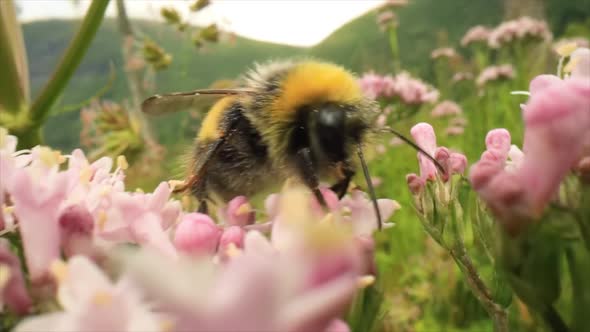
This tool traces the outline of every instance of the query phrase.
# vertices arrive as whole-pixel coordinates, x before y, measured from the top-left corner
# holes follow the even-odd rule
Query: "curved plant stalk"
[[[29,100],[29,83],[27,57],[21,29],[16,17],[16,12],[12,0],[0,1],[0,67],[3,73],[0,76],[0,110],[14,114],[25,108]]]
[[[30,109],[30,115],[33,122],[33,126],[32,130],[37,130],[47,117],[52,106],[64,89],[80,63],[96,33],[103,19],[109,0],[94,0],[88,10],[77,33],[64,54],[57,68],[50,79],[44,87]]]
[[[142,78],[137,70],[130,70],[125,65],[125,71],[131,95],[131,107],[127,108],[131,119],[133,119],[139,126],[139,131],[146,142],[155,142],[149,123],[142,112],[140,112],[141,103],[146,96],[146,94],[142,84]],[[125,5],[123,0],[116,0],[118,16],[119,28],[122,39],[122,50],[124,63],[128,63],[132,56],[132,52],[130,44],[128,41],[135,39],[133,28],[126,11]]]

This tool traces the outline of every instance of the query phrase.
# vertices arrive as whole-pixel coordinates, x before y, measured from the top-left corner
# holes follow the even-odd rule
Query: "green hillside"
[[[186,35],[160,23],[141,21],[136,23],[138,30],[154,39],[174,56],[173,62],[169,69],[157,74],[157,92],[164,92],[205,87],[217,79],[236,77],[254,62],[300,55],[309,55],[339,63],[358,73],[373,69],[379,72],[390,71],[392,66],[388,37],[380,31],[375,21],[375,11],[371,11],[347,23],[319,44],[310,48],[299,48],[256,41],[238,37],[235,43],[223,43],[209,47],[204,51],[196,51]],[[429,53],[438,45],[457,45],[460,38],[469,27],[480,24],[493,26],[502,20],[502,0],[413,0],[410,5],[399,10],[399,41],[402,66],[427,80],[430,73]],[[120,100],[128,95],[124,76],[121,69],[120,39],[115,20],[109,19],[104,21],[88,53],[65,92],[63,99],[53,112],[58,113],[66,105],[77,104],[93,95],[108,82],[110,63],[115,65],[117,79],[104,98]],[[29,59],[34,93],[46,81],[63,50],[67,45],[77,26],[78,21],[51,20],[30,23],[23,26]],[[78,135],[80,127],[78,112],[74,111],[53,116],[44,130],[48,144],[67,150],[78,145]],[[555,10],[555,0],[546,0],[548,19],[555,31],[564,29],[562,16],[567,18],[588,17],[590,9],[581,10],[575,2],[560,5],[559,11]],[[182,120],[182,114],[158,120],[157,130],[164,144],[178,140],[178,122]]]

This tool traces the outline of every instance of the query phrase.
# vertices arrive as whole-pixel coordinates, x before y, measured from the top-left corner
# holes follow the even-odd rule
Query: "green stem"
[[[80,63],[95,35],[103,19],[109,0],[94,0],[90,6],[82,23],[80,28],[62,58],[57,68],[31,107],[31,117],[36,126],[40,126],[47,117],[52,106],[64,89]]]
[[[28,100],[28,92],[29,88],[28,73],[26,54],[22,37],[22,31],[16,18],[16,14],[13,1],[8,0],[6,1],[0,1],[0,66],[2,69],[2,75],[0,75],[0,110],[15,114],[23,110]]]
[[[567,332],[570,330],[569,329],[559,314],[555,309],[553,306],[550,306],[547,311],[545,311],[542,315],[542,316],[546,323],[551,329],[552,332]]]
[[[398,43],[397,30],[395,27],[391,27],[389,31],[389,36],[390,46],[392,53],[393,58],[394,72],[398,73],[401,69],[401,61],[399,55],[399,47]]]
[[[479,275],[475,267],[467,253],[465,248],[461,242],[452,249],[449,252],[465,276],[469,287],[478,300],[492,319],[495,332],[509,332],[507,313],[500,305],[495,302],[489,290]]]

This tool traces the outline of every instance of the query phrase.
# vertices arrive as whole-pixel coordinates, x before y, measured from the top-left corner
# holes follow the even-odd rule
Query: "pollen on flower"
[[[253,210],[252,206],[248,203],[245,203],[241,205],[240,206],[236,211],[237,216],[238,215],[242,215],[249,214]]]
[[[185,185],[185,182],[181,180],[170,180],[169,179],[168,184],[173,192],[177,187],[181,187]]]
[[[371,275],[365,275],[357,278],[357,287],[362,289],[374,284],[375,280],[375,276]]]
[[[7,140],[8,132],[6,128],[0,127],[0,147],[2,147],[6,144]]]
[[[241,250],[233,243],[229,243],[227,246],[226,250],[225,252],[228,257],[232,258],[240,256],[242,254],[242,250]]]
[[[168,319],[163,319],[160,323],[160,331],[163,332],[169,332],[174,331],[175,325],[175,324],[172,320]]]
[[[104,210],[100,210],[98,214],[98,218],[97,223],[101,231],[103,230],[105,225],[107,221],[107,215],[105,211]]]
[[[571,43],[567,43],[559,46],[554,50],[562,57],[566,57],[570,55],[571,55],[571,53],[575,51],[578,47],[577,43],[573,42]]]
[[[103,196],[107,196],[111,193],[112,189],[111,187],[104,185],[101,191],[100,192],[100,196],[105,197]]]
[[[4,205],[2,208],[4,214],[12,214],[14,211],[14,206],[10,206]]]
[[[51,273],[54,277],[58,283],[62,283],[67,277],[68,273],[68,268],[66,264],[61,260],[56,260],[51,264],[50,269]]]
[[[109,293],[105,291],[98,291],[93,295],[92,302],[97,305],[104,306],[111,304],[113,301],[113,296]]]
[[[128,169],[129,165],[124,155],[119,155],[117,158],[116,163],[117,161],[117,167],[123,170],[124,170]]]
[[[563,71],[566,73],[571,73],[577,65],[579,61],[579,58],[572,58],[567,64],[564,68]]]
[[[89,183],[92,177],[93,173],[93,171],[91,167],[90,166],[86,166],[80,171],[80,175],[79,177],[81,182],[84,183]]]
[[[5,264],[0,264],[0,289],[4,289],[11,277],[11,274],[10,267]]]
[[[50,167],[53,166],[58,165],[66,161],[66,158],[62,155],[60,151],[56,151],[49,149],[51,148],[44,147],[40,147],[40,159],[45,165]]]
[[[327,213],[320,221],[320,223],[333,224],[335,222],[335,218],[333,213]]]

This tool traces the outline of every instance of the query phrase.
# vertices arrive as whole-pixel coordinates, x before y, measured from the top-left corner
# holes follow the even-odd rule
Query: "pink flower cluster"
[[[435,102],[438,100],[439,94],[438,90],[428,85],[424,82],[418,79],[413,77],[407,72],[403,72],[395,76],[387,75],[383,76],[372,73],[368,73],[362,76],[359,83],[364,93],[369,97],[375,99],[381,98],[388,99],[397,99],[401,102],[408,105],[416,105]]]
[[[491,29],[480,25],[472,27],[468,30],[461,40],[461,46],[467,46],[470,44],[478,42],[486,43],[491,33]]]
[[[455,49],[449,47],[446,47],[442,48],[438,48],[432,51],[430,55],[431,59],[446,58],[453,58],[457,56]]]
[[[525,16],[518,19],[504,22],[492,29],[480,25],[470,28],[463,37],[461,41],[461,46],[467,46],[473,43],[478,43],[486,44],[492,48],[497,48],[515,41],[527,38],[547,41],[551,39],[552,35],[546,22]]]
[[[435,118],[451,116],[457,116],[462,114],[463,112],[462,108],[458,104],[450,100],[446,100],[439,103],[435,106],[431,112],[431,116]]]
[[[20,262],[12,244],[0,238],[0,301],[15,315],[26,315],[37,302],[57,301],[62,310],[24,319],[15,331],[53,330],[58,331],[86,330],[149,331],[163,329],[177,331],[197,328],[204,331],[246,330],[291,331],[347,331],[348,327],[339,319],[359,286],[370,284],[375,275],[373,234],[378,224],[372,203],[363,192],[356,191],[339,201],[335,193],[322,189],[330,208],[328,214],[307,191],[297,188],[269,196],[265,203],[268,223],[256,223],[255,211],[245,197],[237,197],[218,210],[218,224],[206,214],[182,212],[181,203],[170,198],[172,187],[164,181],[151,193],[125,191],[123,179],[127,164],[124,158],[118,157],[114,171],[112,158],[103,158],[91,163],[79,149],[65,156],[46,147],[38,146],[30,150],[16,151],[16,139],[0,127],[0,236],[10,233],[20,237],[25,259]],[[399,206],[394,200],[380,199],[378,203],[383,219],[388,219]],[[127,243],[138,247],[134,254],[124,254],[125,265],[116,273],[108,268],[125,250]],[[29,292],[37,294],[34,304]],[[270,240],[261,233],[270,231]],[[24,264],[29,274],[22,274]]]
[[[427,123],[419,123],[411,128],[411,134],[417,144],[429,154],[434,157],[437,161],[444,169],[444,173],[439,173],[434,163],[421,153],[417,154],[420,170],[419,175],[413,173],[406,176],[406,180],[411,192],[415,194],[420,194],[428,181],[434,181],[440,178],[443,182],[447,182],[452,174],[462,174],[467,166],[467,159],[463,154],[451,151],[445,147],[437,147],[436,136],[433,127]]]
[[[493,48],[497,48],[515,41],[527,38],[547,41],[551,39],[552,35],[545,21],[538,20],[525,16],[518,19],[504,22],[495,28],[490,34],[488,40],[488,45]]]
[[[472,80],[473,78],[473,74],[470,72],[458,72],[453,75],[452,80],[453,82],[457,82],[467,80]]]
[[[563,80],[556,76],[548,75],[540,75],[530,82],[530,99],[523,108],[523,115],[525,126],[523,154],[510,146],[510,134],[505,130],[492,130],[486,138],[487,151],[482,155],[481,160],[472,166],[470,176],[473,187],[487,203],[490,208],[503,223],[508,231],[514,234],[519,232],[528,220],[539,218],[548,204],[555,196],[562,181],[570,171],[590,156],[590,74],[583,68],[574,68],[570,77]],[[590,52],[585,56],[590,58]]]
[[[484,86],[489,82],[501,80],[509,80],[515,78],[515,71],[512,65],[508,64],[497,66],[491,66],[484,69],[479,75],[476,80],[476,84],[480,88]]]

